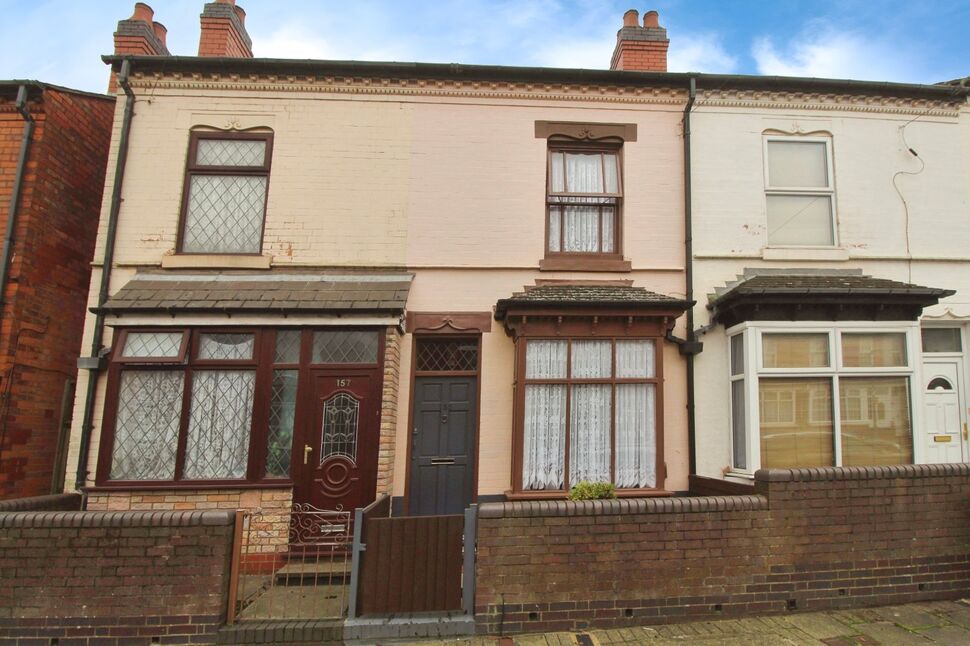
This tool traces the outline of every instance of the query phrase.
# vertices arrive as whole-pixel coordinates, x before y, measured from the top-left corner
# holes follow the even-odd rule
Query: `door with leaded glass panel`
[[[357,371],[342,371],[338,373],[328,372],[314,374],[311,400],[312,414],[302,447],[297,462],[302,469],[294,495],[294,503],[307,503],[319,509],[348,510],[365,506],[376,498],[376,475],[379,438],[379,380],[376,375]]]

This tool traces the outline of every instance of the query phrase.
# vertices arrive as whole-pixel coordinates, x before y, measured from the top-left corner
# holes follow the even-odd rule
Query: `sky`
[[[670,40],[668,67],[670,71],[805,76],[924,83],[933,83],[970,75],[970,0],[649,0],[645,5],[628,0],[437,0],[424,2],[401,0],[236,0],[247,13],[246,23],[256,57],[433,62],[607,69],[625,10],[657,10]],[[103,93],[109,75],[99,56],[113,52],[112,36],[118,21],[132,15],[132,0],[0,0],[0,79],[31,79]],[[200,15],[205,0],[154,0],[155,19],[168,27],[168,49],[175,55],[197,54]]]

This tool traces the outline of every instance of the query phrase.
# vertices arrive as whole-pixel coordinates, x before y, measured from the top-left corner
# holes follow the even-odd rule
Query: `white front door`
[[[923,370],[923,392],[925,432],[923,436],[927,446],[926,463],[951,463],[964,461],[964,441],[963,432],[965,421],[962,402],[962,372],[960,359],[925,359]]]

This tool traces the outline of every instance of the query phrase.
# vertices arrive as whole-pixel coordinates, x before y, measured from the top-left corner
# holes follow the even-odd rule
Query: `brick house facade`
[[[6,228],[13,219],[0,314],[0,478],[0,498],[40,495],[61,490],[71,401],[84,317],[84,308],[114,110],[114,98],[31,81],[0,81],[0,228]],[[22,150],[27,154],[18,186],[17,170]],[[12,204],[15,190],[20,194]],[[18,110],[18,94],[23,102]]]

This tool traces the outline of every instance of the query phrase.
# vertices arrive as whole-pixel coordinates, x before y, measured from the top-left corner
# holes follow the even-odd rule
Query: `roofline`
[[[608,308],[616,308],[634,311],[653,311],[662,310],[674,312],[678,311],[682,312],[694,306],[696,301],[691,301],[676,299],[651,301],[611,300],[580,301],[572,300],[517,300],[513,298],[499,300],[496,304],[494,318],[501,321],[508,315],[509,311],[554,309],[589,310],[593,311]]]
[[[456,64],[451,63],[385,62],[334,60],[176,56],[129,56],[105,55],[101,60],[117,68],[124,59],[130,60],[131,69],[163,72],[186,71],[293,73],[331,75],[443,78],[447,79],[537,82],[561,82],[670,87],[686,86],[693,77],[699,90],[743,89],[828,91],[878,95],[901,95],[913,97],[945,99],[970,96],[970,87],[944,84],[918,84],[842,79],[697,73],[689,72],[644,72],[589,69]]]
[[[73,94],[103,100],[112,101],[116,100],[114,96],[86,91],[35,80],[21,79],[13,79],[9,80],[0,80],[0,93],[7,89],[13,89],[16,93],[16,89],[23,85],[35,89],[39,92],[46,90],[51,90]]]
[[[356,315],[361,314],[398,314],[404,312],[405,306],[397,307],[340,308],[330,307],[295,308],[267,307],[181,307],[177,306],[167,307],[156,306],[150,307],[106,306],[88,308],[91,313],[119,316],[132,315],[168,314],[172,315],[187,314],[231,314],[236,315],[259,314],[273,314],[286,316],[295,315],[320,314]]]

